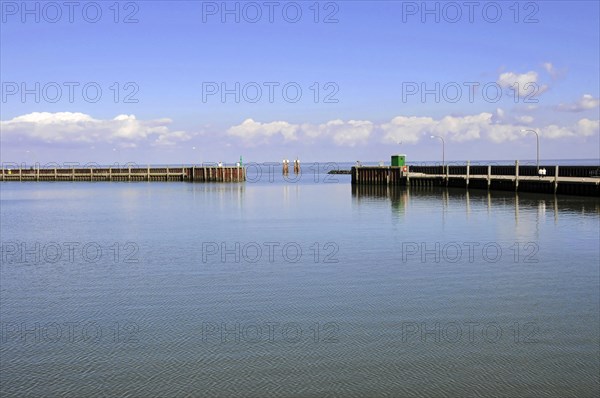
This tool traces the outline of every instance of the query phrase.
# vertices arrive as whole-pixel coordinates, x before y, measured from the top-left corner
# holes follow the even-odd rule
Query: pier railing
[[[126,167],[54,168],[42,168],[38,167],[22,168],[1,168],[0,181],[132,181],[178,181],[201,182],[241,182],[246,180],[246,168],[241,166],[222,166],[154,167]]]
[[[418,173],[444,175],[447,167],[448,175],[467,175],[467,165],[452,165],[440,166],[409,166],[411,172]],[[600,178],[600,166],[559,166],[559,177]],[[516,173],[516,165],[489,165],[491,175],[501,175],[514,176]],[[519,176],[538,176],[537,166],[525,165],[519,165]],[[488,165],[469,165],[470,170],[469,174],[474,175],[488,175]],[[556,165],[540,165],[539,168],[546,170],[546,177],[555,176]]]
[[[561,166],[539,165],[540,174],[537,166],[519,165],[517,161],[514,165],[467,165],[407,166],[400,167],[380,166],[363,166],[353,167],[351,171],[353,185],[370,185],[440,186],[482,189],[524,191],[546,193],[583,195],[588,196],[600,196],[600,166]]]

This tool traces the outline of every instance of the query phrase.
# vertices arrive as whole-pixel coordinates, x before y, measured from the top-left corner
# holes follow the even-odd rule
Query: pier
[[[514,165],[479,165],[437,166],[404,166],[400,167],[386,166],[357,166],[351,168],[351,177],[352,185],[426,186],[438,186],[509,191],[534,192],[556,194],[591,196],[600,196],[600,166],[540,166],[539,170],[544,170],[544,175],[539,176],[537,166],[522,166],[516,161]]]
[[[109,181],[132,182],[153,181],[221,182],[241,182],[246,181],[246,169],[242,166],[197,166],[175,167],[152,167],[148,167],[83,168],[2,168],[1,181],[86,181],[90,182]]]

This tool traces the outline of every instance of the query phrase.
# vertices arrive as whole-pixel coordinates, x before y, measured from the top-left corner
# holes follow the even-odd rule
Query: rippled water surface
[[[432,188],[391,189],[378,187],[352,188],[346,175],[324,184],[323,176],[293,183],[280,180],[238,184],[138,183],[0,183],[2,259],[0,270],[0,396],[129,396],[133,397],[212,396],[266,397],[271,396],[521,396],[594,397],[599,393],[600,207],[599,199]]]

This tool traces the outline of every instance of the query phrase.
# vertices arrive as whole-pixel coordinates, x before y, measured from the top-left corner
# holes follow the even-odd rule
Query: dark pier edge
[[[226,183],[246,181],[246,169],[242,166],[225,167],[211,166],[192,166],[190,167],[156,167],[78,168],[3,168],[0,181],[89,181],[93,182],[108,181],[134,182],[147,181],[176,181],[199,182],[217,182]]]
[[[402,167],[380,166],[356,166],[351,169],[351,185],[425,186],[458,187],[456,188],[527,192],[550,194],[600,197],[600,166],[539,166],[545,170],[545,175],[539,177],[537,166],[520,166],[517,161],[514,165],[501,166],[483,165],[472,166],[468,163],[462,166],[410,166]]]
[[[468,163],[460,166],[355,166],[350,170],[352,185],[426,186],[438,186],[505,191],[534,192],[538,193],[600,197],[600,166],[540,166],[546,173],[540,177],[536,166],[520,166],[517,161],[514,165],[478,165],[472,166]],[[246,181],[246,169],[242,166],[191,166],[187,167],[67,168],[3,168],[0,181],[127,181],[176,181],[233,183]]]

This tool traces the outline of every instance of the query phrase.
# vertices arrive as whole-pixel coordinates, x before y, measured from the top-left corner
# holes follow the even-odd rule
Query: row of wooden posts
[[[282,162],[282,169],[283,175],[288,175],[289,173],[289,160],[285,159]],[[294,174],[299,174],[300,172],[300,161],[297,159],[293,161],[293,168]]]
[[[515,177],[514,175],[515,190],[518,190],[519,184],[519,163],[518,159],[515,163]],[[471,177],[470,169],[471,169],[470,161],[466,161],[466,168],[465,183],[468,188]],[[553,182],[554,184],[554,191],[556,192],[558,186],[559,166],[556,164]],[[488,164],[487,169],[487,186],[489,190],[491,184],[492,178],[492,172],[491,174],[492,166]],[[447,182],[451,176],[449,173],[449,169],[448,166],[445,166],[445,175],[444,177]],[[537,171],[539,176],[546,176],[546,169],[541,169]],[[410,174],[406,173],[407,180],[410,180]]]
[[[352,167],[352,185],[372,185],[431,186],[463,187],[468,188],[509,190],[548,193],[556,193],[590,196],[600,196],[600,179],[599,168],[595,166],[565,166],[561,169],[557,164],[548,170],[544,167],[527,167],[523,171],[525,175],[520,175],[520,167],[517,160],[514,167],[508,166],[512,173],[496,170],[494,175],[492,166],[476,166],[476,174],[472,174],[472,169],[469,161],[465,166],[449,166],[445,165],[441,167],[415,166],[392,167],[388,166],[365,166]],[[535,176],[530,172],[535,171]]]
[[[60,168],[48,169],[36,168],[2,169],[1,181],[179,181],[202,182],[241,182],[246,181],[246,169],[242,166],[217,166],[207,167],[203,166],[181,167],[149,167],[143,168],[136,167],[118,168]]]

